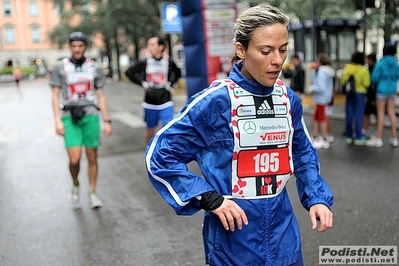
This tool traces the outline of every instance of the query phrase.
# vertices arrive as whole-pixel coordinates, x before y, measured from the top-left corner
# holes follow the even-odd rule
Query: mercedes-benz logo
[[[244,131],[248,134],[254,134],[256,131],[256,126],[254,122],[252,121],[248,121],[244,123],[243,127]]]

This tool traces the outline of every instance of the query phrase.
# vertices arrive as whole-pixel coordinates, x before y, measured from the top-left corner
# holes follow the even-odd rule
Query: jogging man
[[[105,84],[103,74],[101,68],[94,62],[84,56],[87,46],[87,37],[81,32],[72,32],[69,38],[69,46],[72,54],[70,58],[65,58],[57,63],[52,71],[50,83],[52,90],[52,106],[54,114],[56,134],[64,136],[65,146],[67,150],[69,158],[69,168],[73,183],[71,191],[69,195],[72,203],[77,204],[79,201],[79,183],[78,176],[80,169],[80,164],[82,149],[84,145],[88,162],[89,193],[88,198],[90,208],[95,208],[102,207],[103,204],[95,192],[96,186],[98,168],[97,157],[97,149],[100,144],[100,124],[99,109],[102,115],[104,132],[106,137],[110,136],[112,132],[111,122],[107,107],[106,100],[103,90]]]

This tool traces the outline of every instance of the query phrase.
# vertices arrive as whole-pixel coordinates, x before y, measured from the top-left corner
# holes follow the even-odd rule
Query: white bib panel
[[[290,103],[285,85],[281,80],[277,80],[270,95],[256,95],[248,92],[230,80],[222,80],[229,85],[229,93],[231,101],[232,125],[234,136],[234,151],[232,161],[232,197],[249,199],[267,197],[274,197],[281,193],[293,172],[292,149],[291,142],[292,144],[293,126],[290,111]]]

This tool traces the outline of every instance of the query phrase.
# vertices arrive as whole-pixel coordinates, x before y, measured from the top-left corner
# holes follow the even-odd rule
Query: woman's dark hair
[[[329,55],[325,53],[322,53],[318,54],[318,60],[320,63],[320,65],[328,65],[332,66],[332,62],[329,56],[327,56]]]
[[[357,64],[364,65],[365,63],[365,57],[363,53],[361,52],[354,52],[351,57],[351,62]]]
[[[72,32],[69,37],[69,43],[71,43],[75,41],[81,41],[85,43],[87,46],[87,38],[85,34],[79,31],[75,31],[77,32]]]
[[[377,59],[376,54],[377,53],[371,53],[367,55],[367,58],[375,63]]]
[[[158,45],[164,45],[165,47],[165,39],[159,36],[154,36],[158,38]]]
[[[165,45],[166,41],[165,38],[162,37],[158,35],[153,35],[152,37],[148,38],[148,40],[151,39],[156,38],[157,40],[157,44],[160,45],[164,45],[165,47],[166,43]]]
[[[389,43],[385,44],[385,45],[383,49],[383,56],[388,55],[392,55],[392,56],[396,54],[396,46],[390,43]]]

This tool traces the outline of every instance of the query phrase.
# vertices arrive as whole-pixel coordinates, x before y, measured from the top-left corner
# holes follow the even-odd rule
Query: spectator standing
[[[278,78],[287,55],[289,18],[268,3],[245,9],[234,25],[235,63],[227,79],[214,81],[209,87],[192,96],[177,116],[153,137],[146,150],[145,161],[150,180],[155,188],[179,215],[192,215],[204,208],[203,233],[207,265],[303,265],[299,229],[285,186],[291,176],[295,174],[300,201],[309,212],[312,229],[317,229],[317,219],[320,219],[319,233],[331,228],[333,217],[330,208],[333,201],[332,193],[320,173],[318,157],[309,137],[302,114],[302,105],[297,95]],[[198,163],[202,176],[190,171],[186,164],[193,161]]]
[[[87,39],[84,33],[78,31],[70,34],[69,41],[69,47],[72,54],[70,58],[65,58],[58,61],[52,70],[50,78],[50,85],[52,88],[52,106],[54,115],[56,131],[57,134],[64,136],[65,144],[69,158],[69,168],[73,183],[71,191],[69,195],[73,204],[79,203],[79,184],[78,175],[80,171],[80,165],[82,148],[84,145],[88,164],[89,191],[88,196],[90,208],[98,208],[103,206],[103,203],[98,196],[96,192],[96,187],[98,171],[97,150],[100,143],[100,121],[98,108],[100,109],[104,124],[104,132],[106,137],[110,136],[112,132],[111,120],[109,115],[105,96],[103,90],[105,83],[102,70],[100,66],[88,58],[84,56],[87,46]]]
[[[146,142],[147,144],[154,134],[159,120],[165,125],[173,118],[174,113],[171,92],[173,84],[181,77],[181,72],[172,59],[165,52],[165,46],[164,39],[157,37],[148,38],[147,47],[150,57],[147,58],[136,63],[129,67],[125,73],[128,78],[135,83],[143,87],[145,91],[145,98],[143,104],[145,120],[147,125]]]
[[[342,73],[341,80],[341,85],[345,85],[351,76],[354,76],[356,92],[354,96],[346,96],[346,135],[345,144],[353,144],[358,146],[365,145],[367,140],[362,133],[362,128],[365,106],[367,89],[370,85],[370,73],[365,64],[365,57],[363,53],[359,52],[354,52],[351,57],[351,62],[345,65]],[[353,125],[354,123],[355,135],[354,139],[353,132]]]
[[[383,147],[382,135],[383,127],[384,129],[385,112],[386,110],[389,117],[391,126],[391,137],[390,142],[392,147],[398,147],[397,130],[397,124],[395,110],[395,106],[397,95],[397,85],[399,77],[399,67],[396,57],[395,59],[396,49],[396,45],[389,43],[383,47],[383,57],[377,62],[372,74],[372,82],[377,84],[376,95],[377,119],[377,134],[367,142],[367,146],[374,147]]]
[[[364,136],[368,139],[368,130],[370,123],[371,114],[372,114],[376,117],[377,117],[376,110],[376,84],[372,82],[371,83],[367,90],[366,98],[365,113],[364,111],[363,126],[362,131]],[[366,56],[366,64],[368,68],[370,75],[372,74],[376,61],[376,53],[372,53]]]
[[[317,67],[311,75],[312,83],[313,84],[311,94],[312,92],[313,100],[316,105],[313,115],[313,122],[314,126],[313,131],[313,144],[316,149],[327,149],[330,147],[330,143],[328,139],[328,118],[326,113],[326,109],[328,105],[332,102],[333,96],[334,85],[335,71],[332,65],[331,60],[327,54],[322,53],[318,55],[317,63]],[[321,139],[319,136],[319,127],[321,131]]]
[[[291,90],[292,88],[301,100],[302,100],[304,96],[305,76],[305,71],[302,65],[299,55],[295,54],[291,58],[287,68],[283,69],[283,74],[284,78],[290,78],[291,80]]]

